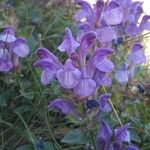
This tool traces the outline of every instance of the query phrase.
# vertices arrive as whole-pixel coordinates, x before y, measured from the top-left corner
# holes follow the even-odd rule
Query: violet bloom
[[[56,56],[51,53],[50,51],[45,48],[40,48],[36,51],[38,58],[39,56],[39,60],[33,64],[34,67],[38,67],[42,69],[43,70],[41,76],[41,81],[43,85],[47,85],[48,84],[53,80],[55,79],[57,71],[61,68],[62,68],[62,64],[61,63]]]
[[[73,88],[74,92],[82,98],[84,98],[88,96],[89,96],[95,92],[96,88],[96,84],[94,80],[88,75],[86,68],[83,68],[81,71],[81,78],[78,84]]]
[[[97,69],[95,70],[97,71],[95,71],[93,79],[94,79],[98,87],[99,86],[104,86],[108,87],[111,86],[112,81],[111,80],[108,76],[107,73],[101,71]]]
[[[143,16],[143,17],[139,27],[141,32],[145,30],[150,30],[150,16],[148,15],[147,15]]]
[[[97,136],[97,140],[99,144],[98,144],[102,150],[108,150],[108,149],[110,142],[112,134],[112,131],[110,126],[108,125],[110,124],[105,123],[107,122],[101,121],[101,126],[100,130],[98,130]]]
[[[19,57],[24,57],[28,55],[29,53],[29,49],[26,43],[25,39],[21,38],[17,38],[15,35],[15,31],[14,31],[13,27],[9,26],[7,26],[1,34],[0,37],[0,47],[1,51],[0,52],[0,71],[4,72],[8,72],[14,68],[18,66],[19,66]]]
[[[134,45],[133,45],[131,53],[128,55],[128,59],[134,64],[136,65],[144,63],[146,63],[146,57],[143,50],[143,45],[142,45],[139,43],[134,43]]]
[[[104,3],[102,0],[98,0],[93,9],[91,6],[91,5],[84,1],[80,0],[78,0],[77,3],[77,4],[81,6],[81,9],[76,13],[75,18],[77,22],[82,23],[78,25],[79,29],[78,35],[77,38],[80,42],[81,37],[86,33],[90,31],[92,31],[96,32],[97,36],[97,39],[103,44],[105,44],[112,41],[112,40],[117,38],[116,32],[114,28],[109,25],[106,24],[108,23],[103,23],[101,22],[106,22],[102,14],[104,7]],[[120,21],[116,15],[117,11],[117,9],[121,9],[121,7],[119,7],[114,4],[112,3],[116,3],[115,2],[112,2],[108,8],[106,12],[105,18],[107,18],[109,14],[110,15],[112,16],[108,18],[110,19],[111,18],[111,24],[113,21],[113,24],[118,24]],[[85,21],[82,21],[82,19],[85,19]],[[115,6],[114,9],[113,7],[112,9],[113,5]],[[114,19],[114,15],[115,17],[117,19]],[[113,15],[111,14],[113,11]],[[120,13],[117,14],[119,16]],[[117,5],[118,3],[116,1]],[[117,21],[115,20],[118,19]]]
[[[99,98],[99,100],[100,110],[104,112],[110,112],[111,111],[111,107],[109,103],[109,99],[111,96],[111,94],[102,94]]]
[[[16,39],[12,44],[12,50],[17,56],[22,57],[26,57],[29,53],[29,49],[27,45],[26,46],[26,42],[25,39],[21,38],[16,38]]]
[[[6,49],[3,43],[0,43],[0,71],[2,72],[6,72],[10,71],[13,67],[13,63],[12,63],[10,54],[9,53],[8,49]]]
[[[123,11],[120,3],[115,0],[111,0],[113,1],[110,1],[108,5],[104,11],[103,16],[104,19],[108,26],[109,25],[116,25],[121,23],[123,18]]]
[[[114,68],[114,64],[108,59],[107,58],[108,55],[113,54],[113,50],[108,48],[100,48],[96,50],[95,51],[93,55],[90,60],[90,63],[93,68],[97,68],[99,70],[103,72],[112,72]]]
[[[60,82],[61,86],[65,88],[70,88],[68,89],[75,87],[79,82],[81,78],[81,73],[79,69],[78,69],[73,66],[72,61],[71,59],[67,59],[65,63],[64,67],[58,70],[56,75],[59,82]]]
[[[11,26],[6,26],[4,30],[0,35],[0,41],[6,42],[9,43],[14,42],[16,40],[14,28]]]
[[[116,129],[115,128],[114,134],[114,138],[112,138],[112,131],[110,125],[103,121],[101,121],[101,127],[97,134],[97,137],[98,145],[101,149],[106,150],[122,150],[123,148],[123,142],[130,142],[130,137],[128,129],[130,125],[129,123],[124,125],[123,126]],[[134,148],[131,146],[132,145],[125,147],[127,148]],[[113,139],[114,139],[114,141],[110,140]],[[126,149],[129,150],[131,149]],[[135,150],[137,149],[132,149]]]
[[[58,48],[61,52],[65,52],[68,54],[69,58],[71,54],[75,52],[76,48],[79,47],[79,43],[75,41],[75,40],[70,29],[68,28],[65,29],[66,34],[63,39],[63,43],[62,41],[61,46],[60,44]]]
[[[118,141],[126,142],[130,142],[130,134],[128,130],[128,129],[130,125],[129,123],[127,124],[126,124],[123,126],[116,129],[115,130],[115,140]]]
[[[74,107],[67,101],[63,99],[59,98],[57,99],[56,99],[49,103],[51,104],[48,105],[48,109],[53,110],[51,109],[56,109],[60,111],[62,112],[60,113],[63,113],[65,115],[71,115],[76,116],[80,115],[76,112]]]
[[[119,69],[115,74],[115,78],[120,84],[127,83],[129,79],[130,73],[130,72],[126,63],[125,63],[121,64],[121,65]]]

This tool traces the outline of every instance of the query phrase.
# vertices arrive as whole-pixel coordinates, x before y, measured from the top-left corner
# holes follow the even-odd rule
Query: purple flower
[[[55,109],[59,109],[57,110],[61,111],[61,113],[65,114],[63,115],[68,115],[69,114],[74,116],[78,116],[78,114],[75,110],[73,106],[67,101],[63,99],[59,98],[57,99],[56,99],[51,102],[50,103],[48,106],[48,107],[50,110]]]
[[[128,59],[134,64],[136,65],[144,63],[146,63],[146,57],[143,51],[143,45],[142,45],[139,43],[134,43],[134,45],[133,45],[131,53],[128,55]]]
[[[85,97],[89,96],[95,92],[96,88],[96,84],[94,80],[92,79],[91,78],[87,73],[87,72],[86,68],[83,68],[81,72],[81,78],[78,84],[73,88],[75,93],[81,97],[81,98],[85,98]]]
[[[88,53],[89,48],[91,48],[91,47],[94,43],[96,38],[96,34],[93,32],[89,32],[85,34],[84,35],[81,40],[80,47],[79,56],[80,62],[83,68],[85,65],[85,60],[86,56]]]
[[[24,57],[28,55],[29,54],[29,50],[27,45],[26,44],[25,40],[22,38],[16,38],[15,36],[15,32],[13,27],[11,26],[6,26],[4,30],[0,35],[0,66],[0,71],[3,72],[8,72],[14,68],[18,66],[19,66],[19,57]]]
[[[26,42],[25,39],[21,38],[17,38],[12,44],[12,50],[14,53],[20,57],[24,57],[28,55],[29,53],[29,49],[27,45],[26,46]]]
[[[108,25],[115,25],[120,24],[123,18],[123,11],[121,6],[120,3],[115,0],[113,0],[109,2],[108,6],[107,6],[105,11],[104,12],[103,17],[105,21],[107,24]]]
[[[95,16],[96,26],[98,26],[99,28],[100,24],[100,20],[104,7],[105,4],[103,0],[98,0],[96,3],[96,4],[93,11],[94,11]]]
[[[139,28],[138,28],[136,23],[132,22],[134,23],[131,23],[127,24],[127,26],[125,30],[126,34],[129,36],[134,36],[139,34]]]
[[[141,32],[144,30],[150,30],[150,16],[149,15],[145,15],[145,17],[144,15],[140,24],[140,28],[139,26]]]
[[[110,49],[106,48],[99,48],[101,49],[97,49],[93,55],[90,61],[91,65],[99,70],[103,72],[109,72],[113,71],[114,67],[114,65],[111,61],[106,58],[106,56],[107,56],[113,53],[114,52]]]
[[[86,18],[87,22],[91,24],[93,26],[94,26],[95,20],[93,11],[89,3],[82,0],[77,0],[77,4],[81,6],[81,8],[75,15],[75,17],[76,21],[80,21],[84,18]]]
[[[61,46],[60,44],[58,48],[61,52],[65,52],[65,50],[69,57],[71,57],[69,56],[73,53],[74,53],[77,48],[78,46],[79,48],[79,43],[75,41],[75,40],[70,29],[68,28],[65,29],[66,35],[64,36],[63,43],[62,41]]]
[[[107,150],[108,149],[110,140],[112,135],[112,131],[111,128],[106,122],[102,121],[101,122],[101,126],[100,130],[98,130],[97,136],[97,140],[100,145],[100,148],[103,150]]]
[[[105,44],[111,42],[112,42],[113,39],[117,39],[117,35],[115,29],[113,27],[109,26],[105,26],[103,27],[102,27],[96,30],[97,34],[97,38],[100,43]]]
[[[120,84],[127,83],[130,75],[130,72],[126,63],[125,63],[121,64],[121,65],[119,69],[115,74],[115,78]]]
[[[48,84],[53,80],[55,79],[57,71],[62,67],[62,65],[60,61],[58,60],[56,56],[51,53],[51,52],[44,48],[40,48],[36,51],[38,58],[39,56],[39,60],[33,64],[34,67],[38,67],[42,69],[43,71],[41,75],[41,81],[43,85],[47,85]]]
[[[16,40],[14,28],[11,26],[6,26],[4,30],[0,35],[0,41],[6,42],[9,43],[14,42]]]
[[[99,100],[100,110],[104,112],[110,112],[111,111],[111,107],[109,103],[109,99],[111,96],[111,94],[102,94],[99,98]]]
[[[128,129],[130,125],[129,123],[127,124],[126,124],[123,126],[116,129],[115,130],[115,140],[118,141],[126,142],[130,142],[130,134],[128,130]]]
[[[13,64],[11,60],[10,61],[10,56],[8,50],[0,46],[0,71],[2,72],[6,72],[10,71],[13,67]]]
[[[65,88],[70,88],[68,89],[75,87],[79,82],[81,78],[81,74],[80,70],[74,67],[72,63],[72,60],[71,59],[67,59],[65,64],[64,67],[58,70],[56,75],[58,79],[59,83],[60,81],[61,86]]]
[[[98,87],[99,86],[105,86],[109,87],[111,84],[111,80],[107,75],[106,73],[101,71],[97,69],[95,70],[97,71],[95,71],[93,79],[94,79]]]

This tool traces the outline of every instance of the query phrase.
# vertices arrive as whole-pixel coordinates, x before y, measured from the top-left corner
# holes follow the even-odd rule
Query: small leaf
[[[71,131],[65,135],[65,136],[61,141],[61,142],[71,144],[84,144],[88,142],[89,142],[89,138],[81,131],[78,129]]]
[[[34,93],[32,91],[27,93],[25,91],[21,90],[19,90],[21,95],[26,98],[31,99],[35,98],[34,97]]]

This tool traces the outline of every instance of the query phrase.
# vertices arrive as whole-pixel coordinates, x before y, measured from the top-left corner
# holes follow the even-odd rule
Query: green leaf
[[[132,131],[130,132],[131,140],[132,141],[134,141],[138,143],[141,143],[141,139],[136,131]]]
[[[29,99],[33,99],[34,97],[34,92],[30,91],[32,92],[28,92],[28,93],[22,90],[19,90],[20,94],[24,97]]]
[[[52,142],[44,142],[43,146],[44,144],[44,149],[42,150],[55,150],[55,149]]]
[[[14,150],[33,150],[32,146],[28,144],[26,145],[24,145],[17,148]]]
[[[85,134],[81,131],[78,129],[74,130],[73,130],[66,134],[64,138],[61,140],[61,142],[69,144],[84,144],[90,141],[89,140],[89,139],[86,134]]]
[[[7,104],[3,96],[1,94],[0,97],[0,106],[5,107],[7,106]]]

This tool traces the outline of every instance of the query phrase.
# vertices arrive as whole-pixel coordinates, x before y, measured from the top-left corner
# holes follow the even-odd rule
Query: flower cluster
[[[87,109],[97,108],[99,112],[111,112],[111,107],[108,100],[112,95],[107,93],[100,95],[97,99],[97,89],[103,86],[111,86],[111,80],[110,76],[115,69],[115,65],[111,60],[111,55],[116,56],[116,50],[113,44],[120,45],[124,42],[124,39],[131,37],[140,35],[145,29],[149,31],[149,22],[150,16],[145,15],[140,23],[138,21],[143,11],[141,2],[133,2],[130,0],[113,0],[106,2],[99,0],[97,2],[93,7],[88,3],[82,0],[77,0],[75,3],[81,7],[77,12],[74,17],[77,23],[78,28],[77,37],[75,38],[69,28],[65,28],[65,35],[62,42],[58,47],[59,51],[66,52],[68,57],[64,64],[61,63],[58,58],[47,49],[45,48],[41,48],[37,49],[36,53],[39,59],[38,61],[34,63],[34,67],[38,67],[42,69],[41,80],[42,84],[45,85],[50,84],[53,80],[57,80],[59,82],[60,86],[75,93],[81,99],[85,99],[87,102]],[[128,48],[130,51],[126,58],[126,62],[123,61],[119,69],[115,73],[114,77],[120,84],[127,83],[130,77],[133,77],[134,73],[134,67],[139,64],[146,63],[146,57],[143,50],[143,45],[138,41],[136,41]],[[100,132],[98,132],[97,139],[100,144],[101,149],[107,150],[110,149],[122,149],[122,144],[124,141],[130,143],[129,132],[126,131],[129,127],[129,123],[115,130],[114,132],[115,142],[111,143],[112,131],[108,124],[102,121],[101,125],[102,127]],[[72,104],[64,99],[60,98],[53,101],[48,105],[49,109],[59,109],[64,115],[70,114],[74,116],[79,116]],[[126,147],[125,150],[138,149],[131,145]]]
[[[130,126],[130,124],[129,123],[124,125],[125,126],[119,127],[118,128],[114,130],[114,141],[112,141],[113,132],[111,128],[105,121],[101,120],[101,127],[97,134],[98,147],[103,150],[118,150],[122,149],[127,150],[139,150],[135,146],[130,144],[130,135],[129,131],[128,130]],[[124,142],[129,143],[129,145],[128,146],[124,146]],[[126,148],[123,148],[124,147]]]
[[[25,39],[24,39],[20,37],[16,37],[14,29],[12,26],[6,26],[3,32],[1,33],[0,34],[0,72],[7,72],[11,71],[11,70],[19,65],[19,57],[24,57],[28,55],[29,53],[29,49],[26,43]]]

